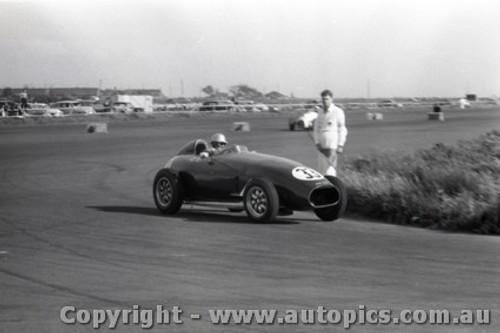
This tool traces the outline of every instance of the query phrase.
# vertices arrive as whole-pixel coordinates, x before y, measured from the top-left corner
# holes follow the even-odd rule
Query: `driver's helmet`
[[[211,146],[215,149],[221,149],[225,147],[228,142],[227,141],[223,133],[216,133],[212,135],[210,142]]]

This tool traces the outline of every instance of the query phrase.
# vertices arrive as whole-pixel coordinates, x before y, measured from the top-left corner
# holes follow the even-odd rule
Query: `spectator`
[[[2,106],[1,111],[1,115],[2,117],[6,117],[8,114],[8,103],[6,103]]]
[[[20,108],[24,110],[25,109],[28,107],[28,94],[26,90],[25,90],[19,94],[21,101],[21,103]]]

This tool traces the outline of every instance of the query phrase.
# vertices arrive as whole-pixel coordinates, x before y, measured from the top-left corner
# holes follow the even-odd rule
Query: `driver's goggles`
[[[215,148],[225,147],[226,145],[226,143],[224,142],[211,142],[212,146]]]

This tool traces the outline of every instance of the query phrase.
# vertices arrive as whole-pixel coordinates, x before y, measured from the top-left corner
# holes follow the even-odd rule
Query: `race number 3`
[[[296,179],[308,181],[312,181],[319,180],[324,178],[320,173],[314,170],[307,167],[299,166],[301,167],[296,167],[292,170],[292,174]]]

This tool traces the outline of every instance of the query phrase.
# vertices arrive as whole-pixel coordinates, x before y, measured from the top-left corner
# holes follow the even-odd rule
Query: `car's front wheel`
[[[176,177],[167,169],[161,169],[156,175],[153,186],[153,195],[156,206],[163,214],[174,214],[181,208],[183,201],[183,189],[181,181]]]
[[[342,217],[344,213],[347,206],[347,193],[344,185],[338,178],[333,176],[325,175],[325,178],[329,180],[339,191],[339,201],[335,206],[324,208],[315,209],[314,212],[321,220],[329,222],[336,220],[341,217]]]
[[[245,209],[248,215],[252,220],[260,222],[270,222],[276,217],[279,209],[279,199],[277,191],[273,184],[268,179],[253,179],[248,183],[244,192],[244,203]]]

